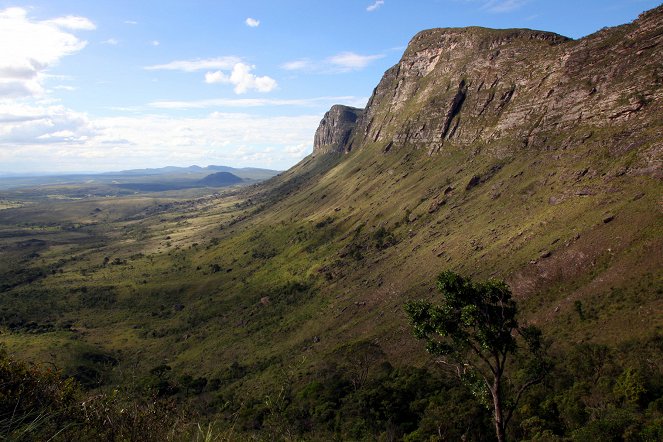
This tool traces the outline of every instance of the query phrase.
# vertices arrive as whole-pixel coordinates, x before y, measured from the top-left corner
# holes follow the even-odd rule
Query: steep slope
[[[427,280],[435,270],[430,254],[442,265],[509,279],[519,296],[530,296],[575,279],[573,286],[554,296],[540,295],[554,313],[591,292],[630,290],[635,283],[660,285],[660,209],[656,203],[661,177],[663,100],[663,44],[663,6],[643,14],[634,24],[604,30],[576,42],[554,34],[526,30],[438,29],[423,32],[414,37],[400,62],[386,72],[348,138],[349,120],[329,135],[330,115],[339,114],[336,106],[323,120],[317,133],[326,132],[326,139],[345,139],[334,151],[354,151],[306,194],[315,210],[299,209],[301,214],[348,213],[343,222],[392,229],[397,243],[374,264],[382,270],[374,280],[392,279],[401,290],[413,289],[413,280]],[[651,292],[652,313],[661,311],[660,295]],[[388,260],[414,264],[410,272]],[[316,191],[325,201],[312,202]],[[611,320],[627,322],[617,314]],[[538,312],[548,318],[555,314]]]
[[[657,128],[661,97],[661,56],[660,7],[642,16],[636,23],[602,31],[576,42],[554,34],[525,30],[498,31],[478,28],[438,29],[422,32],[413,39],[400,62],[387,72],[373,94],[355,132],[354,144],[364,146],[374,144],[385,150],[407,146],[426,149],[430,153],[439,152],[445,144],[479,148],[490,148],[497,157],[511,155],[523,148],[568,150],[581,143],[594,142],[591,137],[606,135],[640,137],[650,142],[644,150],[635,139],[644,158],[661,150],[647,129]],[[639,165],[645,171],[654,172],[655,165],[647,161]],[[623,155],[629,147],[614,139]],[[611,129],[613,134],[594,133]]]

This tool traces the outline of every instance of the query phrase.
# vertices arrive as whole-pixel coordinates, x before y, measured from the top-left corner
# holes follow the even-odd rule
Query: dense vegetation
[[[129,385],[86,392],[79,383],[46,366],[38,367],[15,361],[3,351],[0,355],[0,438],[11,440],[160,440],[265,440],[275,438],[285,440],[404,440],[408,441],[455,440],[494,440],[491,405],[487,397],[459,381],[455,373],[431,362],[424,367],[392,366],[378,346],[367,341],[342,346],[323,364],[304,378],[296,378],[294,369],[282,373],[275,388],[250,396],[239,393],[235,382],[260,368],[234,364],[224,368],[222,377],[211,379],[172,375],[168,366],[156,366],[147,376],[137,379],[131,390]],[[527,392],[516,410],[508,435],[510,440],[553,441],[655,441],[663,439],[663,366],[655,364],[663,350],[663,339],[659,336],[637,343],[626,343],[616,348],[593,344],[576,345],[554,355],[554,366],[544,381]]]

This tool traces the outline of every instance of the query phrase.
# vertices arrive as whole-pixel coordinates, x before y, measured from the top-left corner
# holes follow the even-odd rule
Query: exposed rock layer
[[[385,152],[406,146],[427,149],[431,154],[441,151],[445,145],[491,149],[497,157],[508,156],[523,148],[568,149],[593,137],[612,140],[601,143],[614,153],[624,153],[637,145],[642,160],[638,166],[641,172],[654,173],[659,169],[663,141],[646,134],[648,128],[653,131],[662,116],[663,78],[663,5],[644,14],[632,24],[606,29],[576,41],[551,33],[527,30],[494,30],[481,28],[435,29],[421,32],[413,38],[399,63],[387,71],[373,93],[363,113],[353,113],[344,118],[342,108],[336,106],[325,116],[316,135],[316,152],[349,150],[376,145]],[[359,117],[349,137],[355,115]]]
[[[364,110],[356,108],[340,105],[334,105],[325,115],[318,128],[315,134],[314,143],[314,154],[319,153],[340,152],[349,151],[351,147],[350,144],[351,135],[358,119]]]

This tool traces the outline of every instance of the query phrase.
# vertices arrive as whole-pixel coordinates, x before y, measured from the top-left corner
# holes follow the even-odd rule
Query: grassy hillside
[[[136,377],[146,383],[150,370],[164,363],[172,368],[172,379],[186,375],[220,380],[224,396],[261,398],[280,390],[286,372],[289,384],[304,382],[331,360],[341,360],[344,346],[368,341],[376,345],[392,364],[427,364],[428,356],[412,337],[402,308],[406,300],[434,296],[434,276],[447,268],[478,278],[505,278],[512,286],[526,320],[541,325],[557,349],[581,343],[610,344],[646,341],[662,331],[660,182],[649,177],[618,177],[619,159],[585,165],[574,156],[550,169],[542,155],[522,155],[495,164],[491,157],[455,152],[432,158],[418,151],[379,156],[369,148],[341,157],[308,158],[283,176],[241,193],[181,201],[140,197],[60,202],[48,211],[32,206],[0,211],[2,226],[2,340],[11,353],[23,359],[51,362],[89,386],[125,384]]]

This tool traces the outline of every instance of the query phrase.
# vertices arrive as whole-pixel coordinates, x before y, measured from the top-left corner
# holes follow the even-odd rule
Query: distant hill
[[[200,180],[198,182],[199,185],[215,187],[219,187],[231,185],[241,183],[243,180],[239,177],[231,173],[227,172],[217,172],[212,174],[211,174]]]
[[[116,183],[115,186],[123,189],[127,189],[142,192],[156,192],[189,189],[203,187],[226,187],[244,182],[243,179],[229,172],[216,172],[206,176],[199,180],[183,179],[182,178],[169,180],[164,177],[170,177],[172,175],[164,175],[163,179],[154,179],[152,174],[148,177],[152,178],[145,182],[134,182]]]

